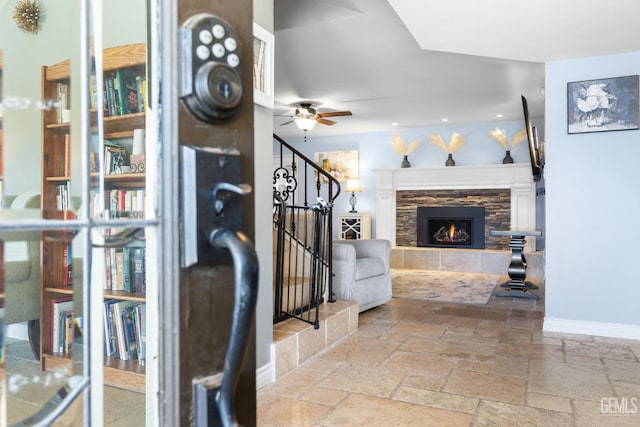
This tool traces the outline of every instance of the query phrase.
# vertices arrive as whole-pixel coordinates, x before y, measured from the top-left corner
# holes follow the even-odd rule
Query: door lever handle
[[[234,404],[234,398],[240,375],[240,371],[252,330],[258,291],[258,258],[251,241],[240,231],[235,232],[225,228],[219,228],[211,231],[209,239],[211,245],[220,248],[227,248],[232,255],[234,268],[234,304],[229,345],[226,354],[221,382],[219,387],[215,392],[215,408],[208,408],[208,425],[234,426],[238,425]]]
[[[252,189],[249,184],[240,184],[236,185],[226,182],[220,182],[215,185],[212,191],[212,195],[214,200],[214,206],[216,214],[220,215],[224,209],[224,204],[226,200],[233,196],[240,195],[246,195],[251,193]],[[230,195],[224,196],[225,193],[229,193]]]

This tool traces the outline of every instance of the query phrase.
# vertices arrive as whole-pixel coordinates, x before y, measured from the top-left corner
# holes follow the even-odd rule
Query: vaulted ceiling
[[[275,93],[274,132],[284,136],[302,136],[303,132],[293,124],[282,126],[293,114],[296,104],[302,101],[311,101],[320,112],[350,110],[353,116],[336,118],[333,126],[317,125],[308,135],[337,135],[443,125],[442,118],[448,118],[447,125],[522,119],[521,93],[527,97],[532,116],[544,116],[544,62],[640,50],[640,2],[636,0],[540,0],[534,1],[492,0],[291,0],[274,0],[275,38]]]

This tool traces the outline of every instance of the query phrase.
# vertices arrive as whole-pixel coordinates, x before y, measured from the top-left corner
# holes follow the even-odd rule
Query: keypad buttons
[[[204,61],[208,59],[210,55],[210,52],[208,47],[203,45],[199,45],[196,49],[196,55],[199,59]]]
[[[240,62],[238,55],[232,53],[228,55],[227,60],[228,65],[234,68],[238,66]]]
[[[224,42],[224,45],[227,50],[231,52],[235,51],[237,47],[237,43],[235,39],[230,37],[228,38],[226,38]]]
[[[220,24],[216,24],[212,27],[212,31],[213,35],[216,39],[223,39],[226,33],[225,28]]]
[[[217,43],[213,45],[211,50],[212,50],[213,55],[217,58],[222,58],[225,54],[226,52],[222,44],[218,43]]]
[[[207,30],[201,30],[198,35],[200,42],[201,42],[206,45],[210,44],[213,40],[213,36],[211,32]]]

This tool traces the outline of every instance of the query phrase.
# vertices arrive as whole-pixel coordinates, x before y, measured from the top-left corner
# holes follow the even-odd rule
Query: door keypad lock
[[[212,14],[201,13],[193,16],[184,23],[180,31],[181,45],[181,75],[180,94],[188,110],[197,118],[208,123],[221,121],[232,117],[239,108],[241,103],[243,91],[242,82],[242,60],[240,50],[240,44],[234,30],[226,21]]]

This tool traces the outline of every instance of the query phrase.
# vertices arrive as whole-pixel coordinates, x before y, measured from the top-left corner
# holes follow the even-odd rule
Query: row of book
[[[63,111],[69,110],[70,106],[70,101],[69,84],[60,82],[56,84],[56,123],[63,123],[66,118],[63,118]]]
[[[129,293],[146,293],[145,264],[145,247],[126,246],[118,248],[104,248],[105,262],[105,276],[104,289],[112,291],[121,291]]]
[[[145,360],[146,340],[146,308],[145,303],[132,301],[114,300],[105,300],[103,313],[104,319],[105,341],[105,356],[111,358],[117,358],[123,360],[139,360],[143,365]]]
[[[144,66],[135,67],[120,69],[105,73],[104,77],[102,94],[104,102],[104,116],[115,116],[141,112],[145,112],[146,80]],[[97,108],[97,100],[99,95],[95,76],[92,75],[91,82],[90,107],[94,109]]]
[[[111,218],[141,218],[144,211],[144,207],[146,191],[141,189],[135,190],[114,189],[109,192],[110,207],[109,205],[109,213]]]
[[[75,327],[73,305],[71,297],[56,298],[51,300],[51,346],[50,351],[53,353],[67,354],[71,351],[71,347],[73,343],[75,334]]]

